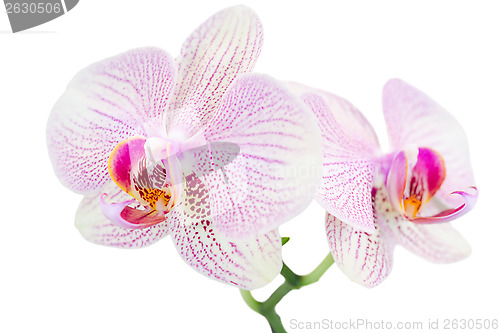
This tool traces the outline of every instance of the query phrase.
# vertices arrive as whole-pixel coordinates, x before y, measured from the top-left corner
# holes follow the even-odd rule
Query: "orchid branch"
[[[332,255],[329,253],[320,264],[310,273],[306,275],[299,275],[295,273],[283,262],[281,273],[285,280],[271,295],[266,301],[262,302],[255,300],[250,291],[239,289],[242,297],[246,303],[251,309],[265,317],[271,328],[273,333],[286,333],[280,317],[277,313],[275,307],[289,292],[295,289],[299,289],[304,286],[316,283],[327,270],[331,267],[334,262]]]

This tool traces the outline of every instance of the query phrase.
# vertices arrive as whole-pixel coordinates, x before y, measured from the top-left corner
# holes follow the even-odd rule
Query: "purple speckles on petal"
[[[368,231],[373,229],[373,214],[371,200],[371,192],[373,180],[376,169],[376,157],[379,152],[378,143],[372,128],[357,109],[348,102],[341,98],[329,93],[318,91],[308,91],[303,86],[298,88],[307,92],[302,94],[303,100],[311,109],[318,119],[318,123],[322,137],[323,163],[323,176],[316,197],[326,210],[344,222],[351,225]]]
[[[179,225],[171,229],[172,238],[180,255],[193,269],[206,276],[224,283],[228,283],[247,290],[258,288],[268,283],[278,275],[281,269],[281,238],[276,230],[243,242],[232,242],[216,231],[209,220],[202,220],[190,225]]]
[[[167,113],[168,121],[175,127],[185,128],[192,134],[203,128],[216,111],[226,91],[232,82],[240,75],[252,71],[260,52],[263,40],[263,34],[261,22],[253,11],[247,7],[240,5],[225,9],[215,14],[205,22],[189,36],[183,45],[180,55],[176,58],[179,68],[179,79],[174,96],[175,100],[171,106],[171,112]]]
[[[326,221],[326,229],[328,242],[335,262],[339,267],[350,279],[367,287],[374,287],[383,281],[388,275],[392,269],[394,243],[389,239],[384,238],[376,225],[375,230],[369,233],[358,229],[344,223],[332,215],[327,214]]]
[[[205,137],[208,142],[231,142],[241,147],[238,156],[221,171],[206,175],[204,179],[209,189],[213,222],[220,232],[228,236],[241,239],[272,230],[304,209],[314,197],[321,174],[319,135],[314,117],[299,100],[293,97],[279,82],[265,75],[247,74],[233,82],[223,99],[218,111],[205,129]]]
[[[53,108],[47,126],[47,143],[52,163],[58,177],[65,186],[79,193],[86,194],[94,194],[110,180],[107,167],[110,153],[119,142],[136,135],[158,135],[165,132],[162,115],[168,106],[168,101],[175,84],[176,70],[173,59],[161,49],[145,48],[132,50],[89,66],[78,73],[69,84],[67,89]]]

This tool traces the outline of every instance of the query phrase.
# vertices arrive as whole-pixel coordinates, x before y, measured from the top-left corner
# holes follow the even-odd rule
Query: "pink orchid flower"
[[[464,214],[474,206],[477,194],[470,163],[466,136],[458,122],[444,109],[423,93],[401,80],[393,79],[388,82],[383,91],[383,108],[390,141],[390,153],[381,153],[376,135],[370,124],[356,108],[345,100],[332,94],[295,85],[291,85],[318,117],[323,139],[324,175],[316,198],[327,209],[326,224],[327,239],[335,262],[350,279],[368,287],[377,285],[387,277],[392,267],[394,246],[399,244],[416,254],[432,262],[445,263],[461,260],[469,255],[470,247],[464,239],[448,222]]]
[[[260,52],[262,43],[262,26],[254,12],[245,6],[235,6],[216,13],[191,34],[183,45],[181,53],[175,60],[162,50],[154,48],[135,49],[91,65],[77,74],[52,110],[47,127],[47,140],[50,156],[57,176],[66,187],[85,196],[76,213],[76,226],[86,239],[97,244],[126,248],[136,248],[149,245],[170,234],[181,257],[192,267],[205,276],[246,289],[257,288],[271,281],[281,270],[281,241],[277,227],[303,210],[313,198],[314,192],[304,190],[320,181],[312,168],[321,165],[318,130],[315,117],[306,106],[281,84],[268,76],[250,73]],[[312,172],[302,172],[298,178],[294,171],[305,169]]]

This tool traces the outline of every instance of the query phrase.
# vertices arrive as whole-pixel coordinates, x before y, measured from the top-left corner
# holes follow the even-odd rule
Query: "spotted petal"
[[[365,230],[373,230],[373,215],[371,199],[371,189],[379,152],[377,137],[372,127],[360,112],[349,102],[339,97],[329,93],[317,90],[313,90],[294,84],[295,90],[316,115],[322,136],[323,166],[323,178],[316,197],[326,210],[346,223]]]
[[[198,272],[206,276],[224,283],[230,284],[243,289],[249,290],[261,287],[270,282],[278,275],[282,267],[281,256],[281,238],[276,230],[250,240],[235,242],[230,241],[224,236],[216,231],[209,220],[204,220],[199,223],[187,226],[185,225],[171,229],[172,238],[182,259]]]
[[[240,149],[239,155],[221,170],[205,175],[204,180],[210,190],[212,221],[221,233],[231,238],[245,238],[271,231],[303,210],[310,202],[314,196],[320,176],[320,143],[318,130],[315,118],[306,107],[277,81],[263,75],[248,74],[235,81],[225,96],[217,113],[204,131],[207,142],[226,142],[238,145]],[[226,158],[234,158],[229,153]],[[203,160],[199,163],[208,163]]]
[[[376,224],[375,229],[369,233],[353,227],[343,222],[334,216],[327,213],[326,220],[326,229],[328,242],[335,262],[338,266],[351,280],[360,284],[366,287],[373,287],[379,284],[387,277],[391,270],[393,261],[394,242],[389,238],[385,238]]]
[[[451,210],[464,204],[464,199],[458,195],[449,195],[456,191],[466,191],[475,185],[470,162],[467,139],[461,126],[449,113],[425,94],[401,80],[393,79],[388,82],[384,88],[383,95],[383,107],[389,135],[390,143],[393,151],[400,151],[410,145],[414,146],[431,148],[440,154],[444,159],[446,170],[446,178],[436,194]],[[471,209],[473,205],[467,205],[467,210]]]
[[[207,188],[198,176],[194,173],[187,176],[184,199],[169,215],[170,233],[180,255],[190,266],[200,273],[213,279],[244,289],[254,289],[269,283],[280,272],[282,264],[281,257],[281,239],[277,230],[243,241],[229,240],[215,228],[210,216],[210,202]]]
[[[86,196],[81,202],[76,213],[75,224],[78,229],[84,238],[93,243],[101,245],[124,248],[137,248],[147,246],[152,244],[166,236],[168,232],[168,228],[165,222],[153,225],[153,226],[140,229],[123,228],[106,218],[101,209],[101,192],[92,196]],[[124,202],[132,198],[124,192],[111,181],[103,187],[104,194],[105,192],[111,202]]]
[[[211,17],[192,33],[184,43],[180,54],[176,59],[179,67],[179,78],[175,93],[175,102],[171,108],[173,112],[169,114],[173,127],[177,127],[192,134],[203,128],[213,115],[227,89],[237,76],[252,71],[260,52],[263,40],[263,34],[261,22],[252,10],[242,5],[239,5],[222,10]]]
[[[69,84],[67,89],[54,106],[47,125],[47,141],[50,157],[57,176],[65,186],[81,194],[94,194],[110,180],[107,167],[109,155],[117,144],[127,138],[135,135],[150,136],[161,135],[164,130],[162,115],[168,106],[168,101],[174,86],[176,77],[176,70],[174,62],[168,54],[161,50],[153,48],[145,48],[132,50],[91,65],[78,73]]]

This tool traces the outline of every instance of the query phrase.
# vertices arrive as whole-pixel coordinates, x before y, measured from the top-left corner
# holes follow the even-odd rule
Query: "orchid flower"
[[[281,270],[281,239],[276,227],[303,211],[315,194],[310,189],[321,177],[312,170],[321,165],[320,138],[315,117],[306,106],[280,83],[267,76],[250,73],[260,52],[262,43],[262,26],[254,12],[245,6],[235,6],[216,13],[192,33],[184,43],[180,55],[174,60],[164,50],[153,48],[134,49],[91,65],[77,74],[54,106],[47,125],[47,140],[50,157],[57,176],[66,187],[85,196],[77,210],[75,224],[85,239],[97,244],[125,248],[146,247],[170,234],[181,257],[193,268],[205,276],[245,289],[257,288],[271,281]],[[298,178],[295,170],[305,170]]]
[[[393,79],[388,82],[383,91],[383,108],[390,141],[390,153],[381,153],[376,135],[370,124],[356,108],[345,100],[332,94],[296,85],[290,85],[318,117],[321,131],[324,162],[324,175],[318,191],[317,198],[327,211],[326,222],[327,237],[333,258],[342,271],[352,280],[368,287],[377,285],[387,277],[392,267],[394,246],[399,244],[416,254],[432,262],[445,263],[461,260],[469,255],[470,247],[461,235],[450,226],[448,222],[464,214],[474,206],[477,194],[470,163],[466,137],[460,125],[448,112],[423,93],[401,80]]]

